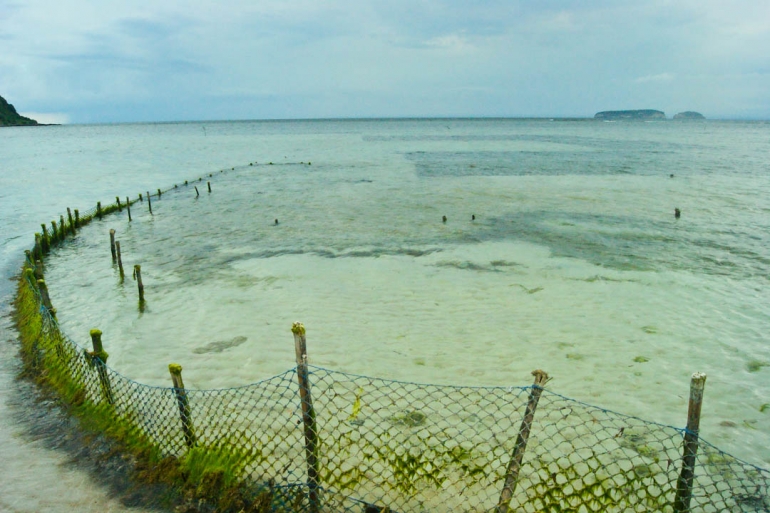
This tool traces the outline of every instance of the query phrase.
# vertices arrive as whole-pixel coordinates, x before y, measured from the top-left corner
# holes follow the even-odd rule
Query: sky
[[[597,111],[652,108],[664,111],[669,116],[691,109],[712,118],[770,119],[770,0],[393,0],[99,0],[0,0],[0,94],[21,113],[42,121],[80,123],[246,119],[408,117],[592,117]]]

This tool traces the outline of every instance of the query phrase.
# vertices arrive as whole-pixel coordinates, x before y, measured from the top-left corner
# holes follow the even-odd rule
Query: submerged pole
[[[122,281],[124,278],[124,270],[121,255],[120,242],[116,240],[115,245],[117,257],[117,261],[119,269],[120,276]]]
[[[108,404],[113,405],[114,401],[108,374],[106,367],[106,363],[108,356],[108,352],[104,351],[101,338],[102,332],[97,329],[91,329],[90,334],[92,341],[93,351],[89,354],[93,359],[93,361],[96,366],[103,395]]]
[[[199,197],[199,192],[197,188],[197,186],[194,186],[196,193],[196,197]]]
[[[685,513],[690,511],[690,502],[692,495],[692,488],[694,479],[695,461],[697,454],[699,439],[699,426],[701,409],[707,374],[695,372],[691,378],[691,382],[687,426],[685,431],[682,464],[680,475],[677,481],[674,509],[674,513]]]
[[[147,191],[147,195],[149,211],[150,214],[153,215],[152,211],[151,200],[149,191]]]
[[[503,489],[496,509],[496,513],[508,513],[510,503],[516,488],[517,482],[532,425],[535,412],[545,384],[548,380],[548,374],[541,370],[536,370],[531,373],[536,377],[534,383],[531,389],[529,398],[524,417],[521,424],[513,454],[507,470]]]
[[[126,197],[126,206],[128,215],[128,219],[130,223],[132,221],[130,207],[130,202],[129,197]]]
[[[116,202],[119,212],[122,212],[122,208],[121,204],[120,199],[117,195],[116,197]]]
[[[171,363],[169,366],[169,371],[171,375],[174,391],[179,409],[185,443],[189,447],[193,447],[196,442],[195,434],[191,416],[191,411],[188,399],[182,378],[182,365]]]
[[[113,262],[117,259],[116,249],[115,236],[115,231],[114,229],[110,229],[109,233],[110,237],[110,245]]]
[[[134,271],[133,278],[137,281],[138,287],[139,299],[140,303],[145,302],[144,295],[144,289],[141,276],[141,266],[138,264],[134,266]]]
[[[207,181],[208,191],[210,193],[212,192],[211,185],[210,181]]]
[[[298,382],[299,382],[302,416],[304,427],[305,449],[306,456],[310,512],[315,513],[319,512],[319,501],[318,494],[319,476],[317,450],[318,446],[318,435],[315,420],[316,420],[311,398],[309,376],[307,351],[306,346],[305,327],[299,322],[295,322],[290,330],[294,335]]]

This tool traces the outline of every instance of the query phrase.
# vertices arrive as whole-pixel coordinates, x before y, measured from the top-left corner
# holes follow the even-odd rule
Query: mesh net
[[[166,456],[182,458],[196,451],[216,455],[243,480],[268,491],[260,496],[273,511],[415,511],[496,511],[507,478],[514,477],[510,507],[523,512],[686,511],[675,503],[682,462],[684,430],[605,410],[535,387],[464,387],[427,385],[346,374],[322,368],[300,366],[272,378],[238,388],[215,390],[187,390],[143,385],[121,375],[62,333],[53,314],[45,307],[35,280],[28,271],[20,285],[34,298],[35,326],[32,342],[23,346],[26,359],[72,403],[89,405],[115,426],[151,445]],[[689,511],[769,512],[770,472],[744,462],[701,440],[695,461]],[[308,379],[313,413],[303,410],[299,381],[301,375]],[[524,455],[515,477],[510,475],[511,461],[517,450]],[[532,421],[523,422],[535,395],[539,398]],[[79,214],[83,224],[98,214],[96,207]],[[519,439],[525,425],[529,434],[525,450]],[[101,215],[118,209],[117,204],[100,207]],[[314,430],[304,429],[312,414]],[[26,267],[33,270],[35,264],[28,259]],[[309,437],[315,449],[307,447]]]

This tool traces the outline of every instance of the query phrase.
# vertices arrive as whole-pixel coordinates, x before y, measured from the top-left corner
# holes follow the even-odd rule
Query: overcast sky
[[[518,116],[590,116],[601,110],[656,108],[669,115],[692,109],[714,118],[770,118],[770,0],[465,0],[297,0],[0,0],[0,93],[21,112],[38,116],[42,121],[99,122],[341,117]]]

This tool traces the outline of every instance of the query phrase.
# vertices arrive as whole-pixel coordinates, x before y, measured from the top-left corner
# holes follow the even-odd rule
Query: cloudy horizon
[[[534,3],[511,0],[468,2],[441,0],[375,2],[338,0],[232,1],[226,7],[211,0],[112,2],[0,0],[0,94],[23,114],[42,121],[77,123],[246,119],[424,117],[591,117],[600,110],[657,109],[671,117],[679,111],[699,111],[709,118],[769,119],[770,113],[770,2],[754,0],[719,1],[555,1]]]

